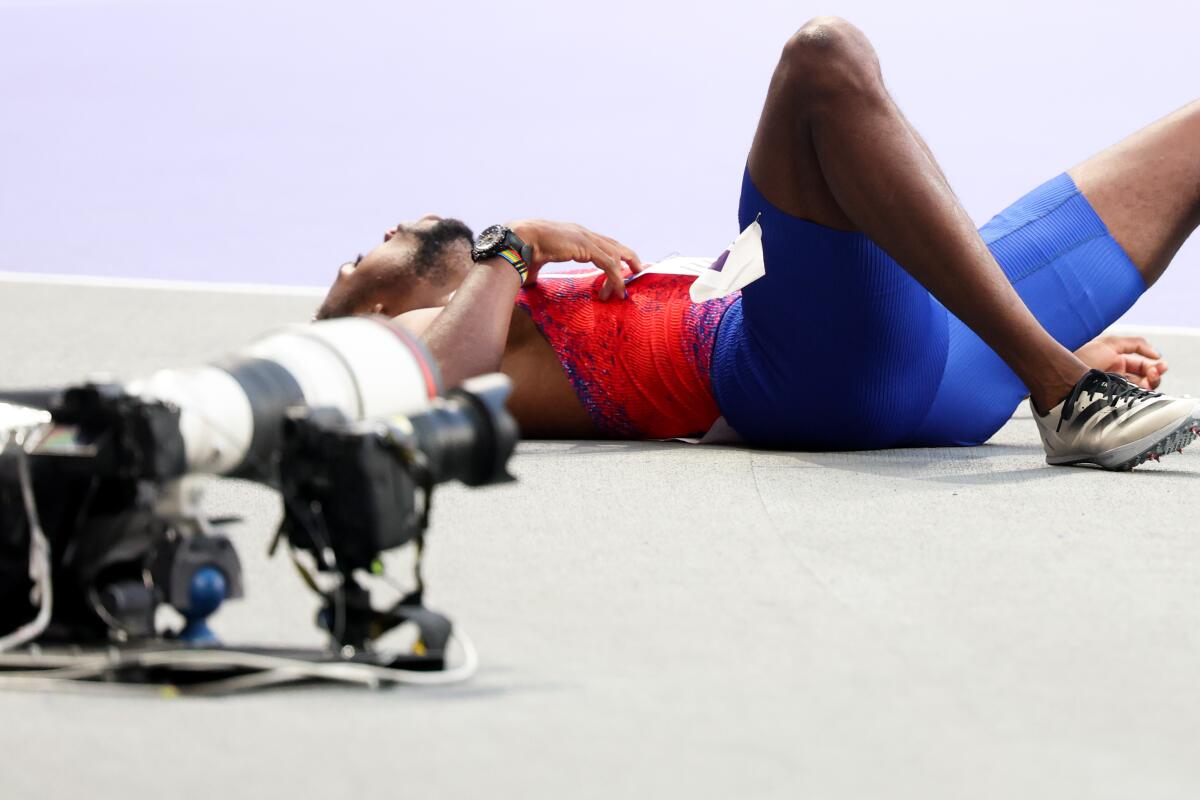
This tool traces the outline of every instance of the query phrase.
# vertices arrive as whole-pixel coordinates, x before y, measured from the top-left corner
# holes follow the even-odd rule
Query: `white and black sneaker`
[[[1093,369],[1082,378],[1064,401],[1043,416],[1034,407],[1034,416],[1045,448],[1047,463],[1052,465],[1095,464],[1110,470],[1129,470],[1149,459],[1157,461],[1165,453],[1180,451],[1200,435],[1200,401],[1189,398],[1175,398],[1140,388],[1118,375]]]

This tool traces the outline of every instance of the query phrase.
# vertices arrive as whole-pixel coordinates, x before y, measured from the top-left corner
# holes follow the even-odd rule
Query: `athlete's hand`
[[[1115,372],[1144,389],[1156,389],[1161,381],[1161,377],[1169,368],[1166,361],[1162,359],[1160,353],[1143,337],[1101,336],[1076,351],[1077,357],[1090,367],[1106,372]]]
[[[539,271],[547,263],[575,262],[593,264],[606,273],[606,280],[599,293],[599,299],[606,300],[614,296],[623,298],[626,294],[621,264],[627,264],[633,273],[643,270],[642,262],[634,251],[612,238],[598,234],[579,225],[538,219],[528,219],[510,223],[509,227],[524,241],[532,247],[532,262],[529,266],[528,284],[535,283]]]

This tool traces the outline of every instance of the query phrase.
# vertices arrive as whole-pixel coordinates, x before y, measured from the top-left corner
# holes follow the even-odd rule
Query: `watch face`
[[[502,226],[494,225],[484,230],[481,234],[475,246],[476,250],[482,252],[488,251],[494,248],[504,240],[507,231]]]

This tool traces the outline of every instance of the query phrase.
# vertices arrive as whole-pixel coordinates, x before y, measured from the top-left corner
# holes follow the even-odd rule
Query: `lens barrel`
[[[435,403],[427,411],[407,417],[415,442],[425,457],[434,483],[457,480],[469,486],[476,486],[512,480],[505,466],[520,436],[516,424],[504,406],[510,391],[509,381],[500,375],[487,375],[468,380]],[[393,435],[404,436],[408,434],[393,423]]]
[[[383,317],[357,317],[289,327],[270,335],[216,363],[200,367],[164,370],[128,385],[129,392],[144,398],[169,402],[180,409],[180,428],[185,444],[187,470],[272,482],[276,470],[283,424],[288,408],[334,408],[352,422],[423,413],[440,393],[440,380],[434,361],[422,344],[398,323]]]

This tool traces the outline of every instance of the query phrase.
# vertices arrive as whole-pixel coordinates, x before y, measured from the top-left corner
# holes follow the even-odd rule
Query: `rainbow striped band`
[[[518,251],[512,248],[507,248],[498,252],[498,256],[502,258],[512,265],[520,276],[521,286],[525,285],[528,275],[528,266],[526,262]]]

